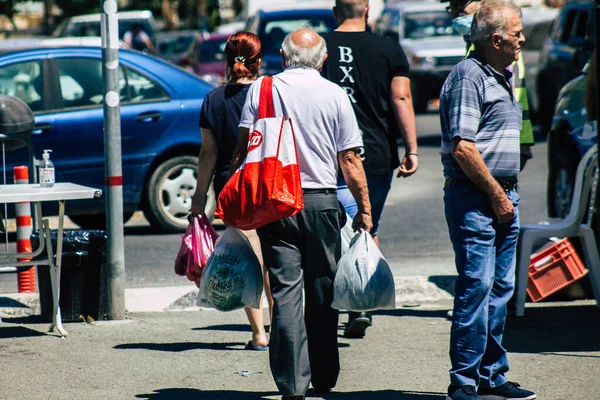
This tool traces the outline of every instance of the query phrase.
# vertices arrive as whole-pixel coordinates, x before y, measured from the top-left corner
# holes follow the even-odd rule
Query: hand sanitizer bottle
[[[44,150],[42,164],[39,169],[39,173],[40,185],[42,187],[52,187],[55,182],[55,172],[53,163],[50,161],[50,157],[49,153],[53,150]]]

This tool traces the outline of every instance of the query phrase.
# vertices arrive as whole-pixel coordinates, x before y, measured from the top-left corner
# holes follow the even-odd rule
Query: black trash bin
[[[107,236],[105,230],[64,230],[63,235],[63,250],[61,267],[60,302],[62,321],[75,321],[89,317],[95,320],[104,319],[107,309],[105,280],[103,274],[104,266],[106,262]],[[52,321],[52,291],[49,266],[37,266],[41,314],[43,320]],[[57,240],[57,231],[51,231],[51,238],[54,255],[56,256]],[[31,238],[33,249],[37,248],[40,239],[38,234],[34,233]]]

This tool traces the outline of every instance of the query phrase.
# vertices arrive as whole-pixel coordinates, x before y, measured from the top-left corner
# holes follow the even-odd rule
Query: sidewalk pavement
[[[0,399],[23,400],[137,399],[176,400],[198,399],[215,400],[279,399],[268,365],[268,353],[244,350],[243,345],[252,335],[243,311],[224,313],[195,306],[197,289],[192,283],[188,286],[125,289],[127,317],[124,321],[71,322],[64,324],[70,335],[64,340],[47,331],[49,324],[40,321],[38,294],[0,294],[0,357],[3,367],[0,376]],[[448,348],[450,323],[445,316],[452,306],[453,277],[396,277],[397,310],[375,313],[374,323],[364,340],[352,340],[341,337],[347,316],[343,312],[340,318],[340,352],[342,369],[336,390],[325,399],[374,400],[444,400],[448,382]],[[574,302],[528,304],[525,318],[509,318],[504,342],[511,364],[509,378],[538,393],[539,400],[599,399],[600,389],[600,311],[591,300]],[[308,399],[323,399],[309,394]]]
[[[41,399],[56,400],[134,399],[177,400],[199,399],[218,400],[279,399],[268,365],[268,353],[244,350],[243,345],[250,337],[250,330],[243,311],[224,313],[207,309],[172,312],[128,312],[126,320],[66,323],[69,336],[64,339],[47,333],[48,323],[41,322],[38,315],[9,315],[4,308],[0,325],[0,355],[3,367],[0,376],[0,399],[23,400]],[[365,339],[352,340],[341,337],[345,313],[340,316],[340,339],[341,373],[335,392],[325,397],[308,395],[309,399],[388,400],[441,400],[445,398],[449,368],[448,347],[450,323],[445,317],[452,304],[445,298],[433,303],[401,306],[396,310],[375,312],[373,327],[369,328]],[[508,377],[537,392],[540,400],[597,399],[600,386],[600,310],[590,300],[565,303],[542,303],[528,306],[525,318],[509,318],[504,342],[512,367]],[[192,299],[174,304],[171,309],[184,309]],[[26,300],[17,296],[9,297],[13,307]]]

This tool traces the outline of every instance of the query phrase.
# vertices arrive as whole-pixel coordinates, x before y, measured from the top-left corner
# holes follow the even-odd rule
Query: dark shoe
[[[477,394],[476,390],[474,386],[464,385],[466,386],[449,386],[448,391],[448,395],[445,400],[478,400],[479,398]]]
[[[529,400],[536,399],[536,395],[532,392],[521,388],[519,384],[514,382],[507,382],[502,385],[492,389],[481,388],[478,390],[479,398],[483,400]]]
[[[305,396],[303,395],[291,395],[289,396],[282,396],[282,400],[304,400],[305,398]]]
[[[362,312],[358,313],[354,312],[349,312],[349,319],[348,323],[344,332],[344,337],[349,338],[363,338],[365,335],[366,329],[372,325],[372,318],[371,313],[367,312]]]

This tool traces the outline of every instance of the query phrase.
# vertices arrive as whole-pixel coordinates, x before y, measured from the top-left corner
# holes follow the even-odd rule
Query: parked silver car
[[[453,67],[466,56],[466,45],[463,38],[452,26],[452,20],[444,5],[438,2],[410,1],[388,5],[383,11],[376,27],[377,34],[399,41],[408,59],[411,70],[411,83],[414,108],[416,112],[425,112],[430,99],[437,98],[444,81]]]
[[[70,17],[63,20],[58,26],[53,33],[53,37],[74,37],[91,36],[100,37],[101,33],[100,26],[101,14],[95,13]],[[145,32],[152,38],[157,30],[157,26],[155,20],[151,11],[146,10],[140,11],[124,11],[118,13],[119,27],[119,38],[122,39],[124,34],[132,29],[135,24],[140,25]]]

